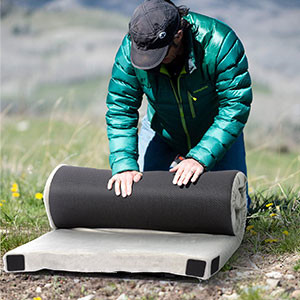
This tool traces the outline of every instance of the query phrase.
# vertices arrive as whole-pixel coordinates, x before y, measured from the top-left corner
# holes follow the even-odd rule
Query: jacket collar
[[[188,49],[188,58],[186,68],[187,66],[188,73],[192,73],[193,71],[197,69],[196,60],[195,45],[195,41],[193,37],[193,33],[192,33],[191,29],[187,29],[185,33],[187,35],[186,40],[186,45]]]

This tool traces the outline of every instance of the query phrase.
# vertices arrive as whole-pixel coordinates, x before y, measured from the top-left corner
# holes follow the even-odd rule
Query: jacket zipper
[[[188,99],[190,107],[192,118],[195,118],[196,116],[194,108],[193,101],[196,101],[197,99],[197,98],[192,96],[192,95],[188,90],[187,94],[188,92]]]
[[[177,93],[174,84],[171,79],[169,76],[169,78],[174,94],[177,102],[180,114],[181,122],[185,133],[187,138],[188,150],[192,149],[191,148],[191,142],[190,135],[189,135],[185,119],[182,103],[182,100],[180,92],[180,82],[181,74],[180,74],[177,79]]]

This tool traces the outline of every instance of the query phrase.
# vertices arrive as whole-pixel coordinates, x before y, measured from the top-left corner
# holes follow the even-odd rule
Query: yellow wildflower
[[[254,228],[254,225],[248,225],[246,228],[247,231],[249,231]]]
[[[289,232],[286,230],[285,229],[282,233],[287,236],[289,235]]]
[[[271,212],[270,217],[274,217],[278,215],[276,213],[272,213]]]
[[[33,300],[42,300],[41,297],[34,297]]]
[[[16,187],[12,187],[11,190],[11,192],[18,192],[18,188]]]
[[[264,242],[267,243],[273,243],[278,242],[278,239],[265,239]]]
[[[4,206],[3,205],[3,203],[0,203],[0,207]]]
[[[36,193],[35,196],[35,198],[39,200],[43,199],[43,194],[41,193]]]
[[[266,206],[267,208],[273,205],[273,203],[270,203],[266,204]]]
[[[18,192],[18,184],[14,182],[12,185],[11,190],[11,192]]]
[[[3,199],[2,198],[1,202],[4,203],[7,201]]]
[[[256,235],[258,233],[256,231],[252,230],[250,230],[251,235]]]
[[[19,198],[20,194],[21,193],[16,192],[12,193],[12,196],[17,198],[18,196]]]

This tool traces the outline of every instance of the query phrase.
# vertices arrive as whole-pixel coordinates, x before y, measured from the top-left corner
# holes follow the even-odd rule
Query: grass
[[[72,111],[78,114],[79,112],[85,111],[91,115],[102,114],[106,108],[105,101],[107,88],[109,81],[109,76],[98,76],[68,82],[52,83],[38,83],[27,96],[23,91],[13,96],[2,95],[2,106],[7,107],[10,114],[15,114],[24,113],[33,115],[42,114],[46,115],[56,103],[57,99],[61,99],[60,110],[67,112]]]
[[[294,271],[299,272],[300,272],[300,261],[299,259],[294,267],[293,266]]]
[[[264,300],[265,298],[262,294],[264,293],[259,289],[254,288],[250,288],[246,291],[242,291],[239,298],[241,300]]]
[[[252,200],[254,204],[251,209],[251,213],[246,231],[246,238],[253,246],[253,252],[269,252],[278,254],[282,254],[288,252],[300,251],[299,227],[300,221],[300,195],[295,193],[288,193],[284,196],[275,194],[268,197],[263,197],[258,192]]]
[[[287,193],[300,191],[300,154],[291,152],[283,153],[268,150],[268,143],[262,148],[256,148],[248,149],[247,154],[247,162],[249,171],[248,178],[252,188],[256,192],[266,194],[266,192],[273,194],[278,192],[285,196]]]
[[[40,105],[34,109],[35,111],[42,112],[47,112],[53,105],[54,100],[62,97],[67,101],[64,101],[65,105],[65,111],[84,111],[88,108],[91,108],[90,113],[94,108],[99,112],[99,108],[103,106],[103,112],[106,107],[103,100],[106,96],[106,92],[109,81],[109,76],[94,76],[94,77],[81,80],[63,83],[41,84],[37,87],[33,94],[30,98],[32,103],[28,100],[27,105],[29,111],[34,111],[31,106],[34,106],[35,99],[39,99]]]
[[[96,120],[89,120],[84,113],[80,116],[61,114],[56,110],[59,105],[58,100],[49,118],[37,118],[31,119],[3,117],[1,132],[1,184],[0,201],[1,215],[0,219],[1,235],[1,249],[3,253],[36,237],[49,230],[48,221],[42,200],[35,197],[36,193],[42,193],[47,178],[56,165],[61,163],[98,168],[108,168],[108,148],[103,117]],[[18,195],[12,193],[13,185],[17,186]]]
[[[0,225],[2,233],[1,240],[1,248],[3,253],[36,237],[49,230],[48,222],[42,199],[36,199],[36,193],[42,193],[47,178],[52,170],[60,163],[99,168],[109,168],[108,161],[109,152],[103,117],[96,120],[90,118],[84,111],[81,115],[60,112],[59,108],[62,100],[58,100],[48,118],[34,118],[3,116],[1,143],[1,191],[0,198],[1,212]],[[244,239],[251,244],[253,252],[268,252],[281,254],[287,252],[300,251],[299,225],[300,221],[299,155],[295,153],[275,153],[265,149],[248,149],[249,188],[253,203],[248,221],[249,226]],[[18,197],[14,196],[12,190],[14,183],[18,190]]]

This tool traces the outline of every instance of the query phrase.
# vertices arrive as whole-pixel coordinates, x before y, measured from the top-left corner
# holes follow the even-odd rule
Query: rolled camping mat
[[[74,228],[78,227],[93,228],[112,228],[143,229],[189,233],[202,233],[232,235],[237,235],[244,227],[246,208],[246,176],[240,171],[231,171],[205,172],[196,183],[181,187],[173,184],[172,180],[174,175],[166,171],[158,171],[144,172],[142,180],[138,183],[134,183],[132,195],[125,198],[115,195],[114,190],[107,190],[107,183],[111,176],[111,171],[91,168],[63,165],[59,165],[52,172],[47,181],[44,192],[44,201],[49,221],[52,228]]]

